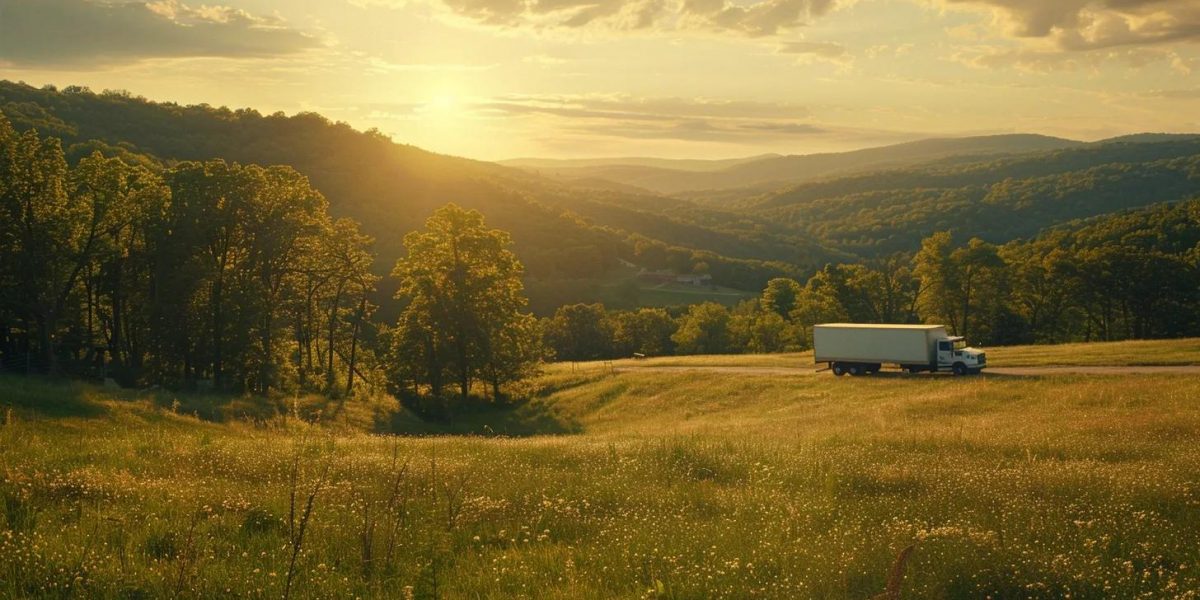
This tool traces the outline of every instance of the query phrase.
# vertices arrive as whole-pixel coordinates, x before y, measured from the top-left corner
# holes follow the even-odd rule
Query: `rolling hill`
[[[0,82],[0,110],[19,129],[33,129],[62,139],[73,160],[95,151],[150,164],[216,158],[247,163],[292,165],[329,198],[333,214],[357,219],[377,240],[378,272],[386,273],[402,251],[402,235],[420,227],[434,209],[450,201],[482,211],[491,225],[511,232],[516,252],[527,267],[527,285],[535,310],[544,315],[563,303],[603,300],[624,308],[642,303],[658,292],[640,289],[633,274],[641,267],[685,273],[705,269],[721,287],[757,293],[774,276],[806,277],[823,265],[916,250],[923,236],[944,229],[998,243],[1029,237],[1079,219],[1194,197],[1200,187],[1200,136],[1146,134],[1087,144],[1036,135],[1020,135],[930,140],[840,154],[756,157],[723,161],[678,161],[654,159],[616,159],[621,166],[589,161],[517,161],[523,168],[442,155],[397,143],[374,131],[362,132],[312,113],[261,115],[258,111],[158,103],[115,92],[93,93],[82,88],[38,89],[18,83]],[[670,173],[682,185],[735,186],[697,199],[653,193],[602,178],[569,182],[528,172],[531,167],[561,170],[613,168]],[[768,187],[737,188],[751,181]]]
[[[450,201],[482,211],[490,225],[509,231],[531,279],[577,290],[582,282],[604,277],[624,260],[642,264],[634,239],[652,243],[673,255],[671,264],[646,264],[651,268],[669,267],[686,272],[702,262],[721,284],[754,291],[773,276],[802,273],[838,256],[797,230],[774,227],[713,209],[704,212],[653,209],[658,203],[670,201],[651,194],[572,186],[500,165],[438,154],[397,143],[374,131],[361,132],[313,113],[261,115],[258,111],[158,103],[116,92],[93,93],[83,88],[37,89],[20,83],[0,82],[0,110],[20,130],[36,128],[43,134],[61,138],[73,160],[97,150],[138,162],[160,163],[217,158],[245,163],[290,165],[308,177],[329,200],[333,214],[355,218],[377,240],[378,272],[387,272],[402,251],[402,235],[419,227],[434,209]],[[724,226],[750,220],[744,227]]]
[[[931,139],[849,152],[783,156],[771,155],[728,161],[704,161],[650,162],[643,159],[627,159],[568,161],[552,161],[528,159],[509,161],[505,164],[566,180],[605,180],[667,194],[685,194],[707,190],[743,188],[765,191],[808,180],[873,170],[911,166],[952,157],[974,157],[1008,155],[1082,146],[1082,142],[1031,134]]]
[[[863,257],[915,250],[922,238],[940,230],[953,230],[960,238],[978,237],[997,244],[1033,236],[1044,230],[1076,220],[1167,202],[1186,200],[1200,196],[1200,136],[1142,143],[1119,141],[965,165],[891,171],[803,184],[788,190],[745,199],[735,204],[739,210],[780,223],[800,226],[829,246]]]

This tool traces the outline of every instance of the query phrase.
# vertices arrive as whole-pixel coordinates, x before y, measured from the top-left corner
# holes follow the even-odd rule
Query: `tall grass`
[[[552,414],[579,433],[516,438],[463,436],[389,437],[287,419],[210,423],[138,395],[113,394],[93,388],[1,380],[0,402],[16,411],[0,428],[0,597],[154,598],[158,597],[671,598],[1019,598],[1196,597],[1200,586],[1200,453],[1200,382],[1181,376],[1084,378],[867,380],[689,373],[551,373],[540,385],[538,415]],[[57,397],[65,392],[94,407],[64,415],[31,409],[28,399]]]

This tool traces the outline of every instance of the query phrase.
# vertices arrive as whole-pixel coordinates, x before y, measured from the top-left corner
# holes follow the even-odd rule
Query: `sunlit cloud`
[[[850,2],[850,0],[753,0],[748,2],[728,0],[427,0],[444,6],[453,15],[476,23],[501,29],[545,31],[566,30],[589,30],[613,33],[646,32],[700,32],[752,37],[773,36],[802,27]],[[417,0],[354,0],[354,4],[402,7],[412,4]]]
[[[1075,51],[1135,45],[1151,45],[1187,41],[1200,41],[1200,0],[940,0],[947,6],[984,8],[992,12],[995,22],[1006,34],[1021,38],[1042,38],[1050,40],[1058,49]]]
[[[63,68],[131,63],[146,59],[192,57],[261,58],[295,54],[322,45],[316,37],[292,28],[279,18],[257,15],[226,6],[190,5],[174,0],[150,2],[101,2],[97,0],[0,0],[0,63],[23,67]]]

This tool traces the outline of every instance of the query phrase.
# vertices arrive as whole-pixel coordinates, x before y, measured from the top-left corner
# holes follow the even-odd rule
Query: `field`
[[[511,437],[444,435],[385,437],[367,431],[433,432],[384,398],[343,406],[282,398],[275,407],[256,401],[109,390],[0,377],[0,597],[148,598],[152,597],[685,598],[870,598],[885,591],[898,553],[913,548],[896,583],[902,598],[1195,598],[1200,587],[1200,452],[1200,378],[1176,375],[846,378],[623,370],[594,365],[555,365],[535,384],[534,399],[518,409],[471,416],[445,428],[519,434]],[[1064,347],[1075,364],[1137,363],[1146,353],[1172,364],[1195,363],[1195,341]],[[708,357],[691,363],[762,367],[775,357]],[[1056,363],[1053,350],[1025,357],[1036,365]],[[996,364],[1005,352],[988,352]]]
[[[596,291],[596,299],[611,308],[626,309],[641,307],[663,307],[684,306],[708,301],[715,302],[731,307],[745,300],[758,298],[756,293],[720,286],[698,286],[676,282],[664,282],[644,281],[638,278],[639,269],[622,266],[613,269],[604,277],[593,281]]]

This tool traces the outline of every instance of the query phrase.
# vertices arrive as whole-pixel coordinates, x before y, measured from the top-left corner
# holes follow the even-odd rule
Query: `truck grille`
[[[978,365],[982,365],[986,364],[986,354],[981,352],[978,356]]]

